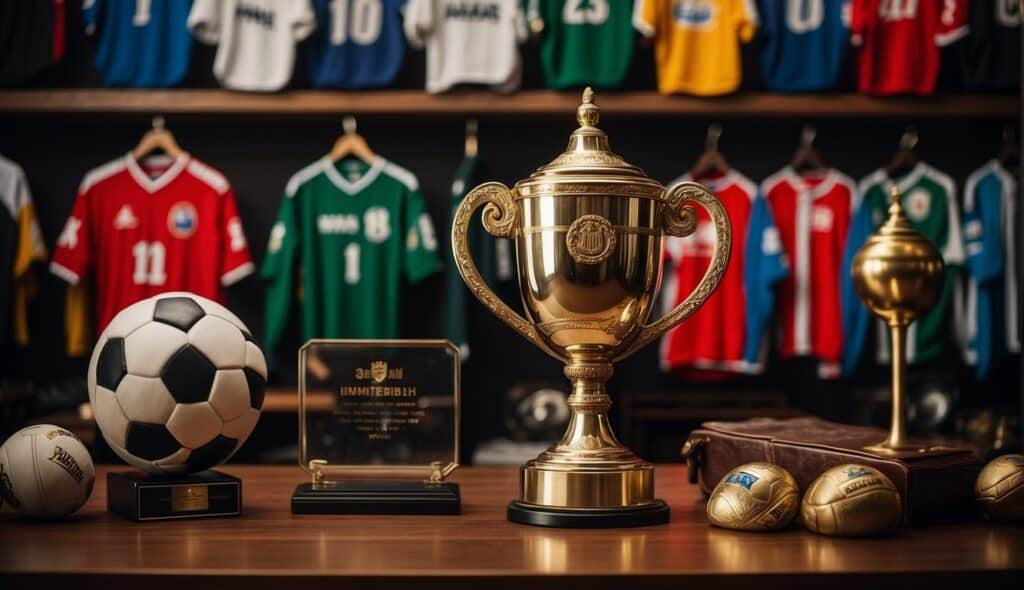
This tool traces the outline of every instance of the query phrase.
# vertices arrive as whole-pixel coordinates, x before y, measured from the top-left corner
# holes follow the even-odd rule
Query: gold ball
[[[897,529],[903,518],[902,501],[896,488],[889,478],[874,468],[855,464],[845,464],[828,469],[812,482],[803,499],[801,509],[801,517],[806,528],[815,533],[838,536],[866,536],[887,533]]]
[[[1024,521],[1024,454],[1010,454],[998,457],[987,464],[980,472],[975,485],[975,493],[978,504],[986,516],[994,520],[1017,521]]]
[[[714,489],[707,503],[707,515],[712,525],[739,530],[778,530],[788,525],[796,513],[799,501],[799,488],[795,479],[788,471],[774,464],[759,462],[745,464],[729,472]]]

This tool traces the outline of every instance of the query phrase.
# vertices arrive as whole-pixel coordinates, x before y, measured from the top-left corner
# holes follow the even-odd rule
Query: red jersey
[[[853,208],[856,203],[856,185],[851,179],[833,169],[815,176],[801,176],[792,168],[787,166],[764,181],[761,189],[770,206],[780,234],[783,248],[791,257],[792,274],[782,282],[779,297],[781,322],[779,355],[783,358],[798,356],[813,356],[821,359],[820,375],[826,378],[839,376],[843,341],[842,337],[841,280],[845,250]]]
[[[661,347],[661,363],[664,370],[687,368],[747,373],[758,373],[763,369],[766,329],[770,321],[774,299],[774,284],[787,273],[785,257],[768,206],[758,193],[756,185],[736,171],[730,171],[718,177],[698,179],[721,200],[731,222],[733,244],[728,266],[717,289],[697,312],[665,335]],[[663,303],[667,312],[677,305],[695,289],[709,265],[715,242],[715,229],[707,213],[697,206],[698,224],[696,232],[684,238],[669,238],[666,247],[671,266],[667,274]],[[692,180],[687,174],[675,182]]]
[[[174,160],[164,157],[150,158],[141,165],[129,154],[90,171],[84,178],[71,214],[59,236],[50,271],[73,285],[94,266],[96,274],[97,329],[100,333],[115,315],[126,306],[159,293],[170,291],[189,291],[216,301],[224,301],[224,288],[252,272],[253,266],[231,187],[220,173],[185,153]]]
[[[861,93],[880,95],[907,93],[928,95],[933,92],[939,72],[940,47],[952,43],[967,33],[967,0],[854,0],[852,15],[851,40],[859,49],[858,89]]]

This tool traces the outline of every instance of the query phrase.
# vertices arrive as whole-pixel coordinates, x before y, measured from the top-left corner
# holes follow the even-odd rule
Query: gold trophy
[[[936,303],[941,293],[944,276],[944,263],[939,251],[932,242],[913,228],[904,213],[898,188],[892,187],[888,219],[867,241],[855,256],[851,270],[856,291],[870,311],[885,320],[889,327],[891,336],[892,386],[892,410],[890,434],[886,440],[864,448],[869,452],[884,456],[910,455],[927,451],[933,448],[920,441],[912,441],[906,433],[906,402],[905,393],[906,339],[907,328],[912,321],[928,312]]]
[[[489,310],[539,348],[566,364],[564,372],[572,383],[570,424],[562,439],[521,469],[520,495],[508,508],[508,520],[524,524],[587,528],[634,526],[665,523],[669,518],[668,505],[654,497],[654,469],[616,439],[606,415],[612,403],[604,386],[613,373],[612,362],[624,359],[694,313],[715,290],[728,264],[731,234],[729,218],[718,199],[698,183],[682,183],[669,190],[610,150],[607,135],[597,127],[599,112],[588,87],[576,115],[579,125],[563,154],[511,188],[493,182],[480,185],[468,194],[456,212],[451,235],[455,262],[470,290]],[[706,208],[716,228],[716,242],[710,265],[695,291],[671,312],[653,323],[647,323],[661,282],[663,236],[689,236],[697,227],[697,215],[690,202]],[[513,311],[494,294],[479,275],[466,242],[474,212],[486,204],[481,221],[490,234],[515,240],[521,296],[526,310],[525,318]]]

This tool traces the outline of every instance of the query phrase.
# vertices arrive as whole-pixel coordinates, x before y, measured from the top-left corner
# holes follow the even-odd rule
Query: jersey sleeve
[[[527,41],[529,37],[529,29],[527,25],[527,20],[524,8],[521,2],[517,1],[514,19],[515,32],[517,41],[520,43]]]
[[[744,360],[750,363],[757,363],[761,361],[761,351],[764,334],[770,323],[775,303],[775,285],[789,274],[787,258],[782,246],[781,238],[766,200],[758,195],[754,200],[745,243],[745,263],[744,274],[746,329],[744,344]]]
[[[982,285],[1002,275],[1005,266],[1004,255],[1000,233],[1001,226],[1000,213],[1000,195],[998,191],[991,191],[982,183],[970,182],[966,190],[964,233],[965,241],[966,266],[971,276]]]
[[[759,31],[762,37],[769,38],[776,36],[778,32],[776,29],[778,22],[778,16],[777,9],[782,7],[772,0],[758,0],[756,7],[760,22],[760,27]]]
[[[736,28],[737,34],[742,43],[749,43],[754,37],[757,31],[759,24],[759,18],[756,6],[753,0],[734,0],[732,4],[733,13],[732,18]]]
[[[849,25],[851,37],[851,43],[855,46],[859,46],[863,44],[871,18],[873,5],[872,0],[851,0],[849,3]]]
[[[658,5],[662,0],[635,0],[633,16],[632,20],[634,28],[644,36],[650,38],[655,36],[659,25],[658,18],[659,12]]]
[[[89,209],[89,192],[80,192],[76,200],[71,213],[66,222],[58,238],[50,267],[51,272],[70,284],[75,285],[86,275],[93,262],[92,233],[92,221]]]
[[[430,36],[435,25],[434,20],[434,0],[409,0],[405,7],[403,27],[405,35],[410,45],[418,50],[424,47],[426,39]]]
[[[850,374],[855,370],[860,361],[865,346],[870,319],[869,312],[857,295],[855,290],[851,271],[854,256],[873,231],[870,207],[866,201],[855,198],[854,210],[847,236],[841,270],[840,284],[841,288],[840,301],[843,325],[843,374]]]
[[[266,284],[264,318],[264,344],[268,360],[273,358],[273,351],[285,330],[293,299],[295,270],[294,265],[296,253],[301,239],[297,222],[296,201],[293,195],[286,195],[280,206],[277,217],[270,233],[260,273]]]
[[[195,0],[188,18],[187,25],[197,39],[204,43],[213,45],[218,43],[220,39],[221,28],[223,24],[223,13],[224,3],[220,0]]]
[[[939,20],[935,37],[935,44],[941,47],[952,44],[966,35],[969,30],[967,14],[968,10],[967,0],[938,0],[940,4],[939,11]]]
[[[312,5],[310,0],[293,0],[293,9],[291,15],[291,28],[293,36],[296,42],[304,40],[315,30],[317,25],[315,16]]]
[[[32,269],[33,264],[46,259],[46,248],[43,242],[27,182],[22,174],[18,174],[14,180],[13,192],[15,209],[14,215],[17,226],[16,244],[14,252],[12,303],[11,313],[14,342],[21,347],[29,344],[28,316],[28,303],[37,293],[37,286]]]
[[[82,14],[83,24],[86,34],[93,35],[97,31],[98,25],[105,7],[105,0],[84,0],[82,7]]]
[[[254,267],[245,235],[243,226],[237,210],[237,206],[233,191],[229,189],[222,197],[221,226],[220,230],[224,247],[222,256],[221,281],[222,285],[229,286],[252,274]]]
[[[422,192],[418,188],[410,191],[407,198],[407,207],[405,221],[405,239],[403,259],[403,271],[408,280],[413,283],[417,282],[438,271],[441,266],[438,250],[437,237],[433,223],[426,209]]]

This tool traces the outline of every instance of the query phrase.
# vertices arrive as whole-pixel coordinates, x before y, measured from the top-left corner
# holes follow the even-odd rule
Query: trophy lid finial
[[[582,103],[577,110],[577,120],[580,125],[584,127],[595,127],[599,121],[600,114],[600,110],[593,102],[594,92],[591,87],[587,87],[583,92],[582,99]]]

